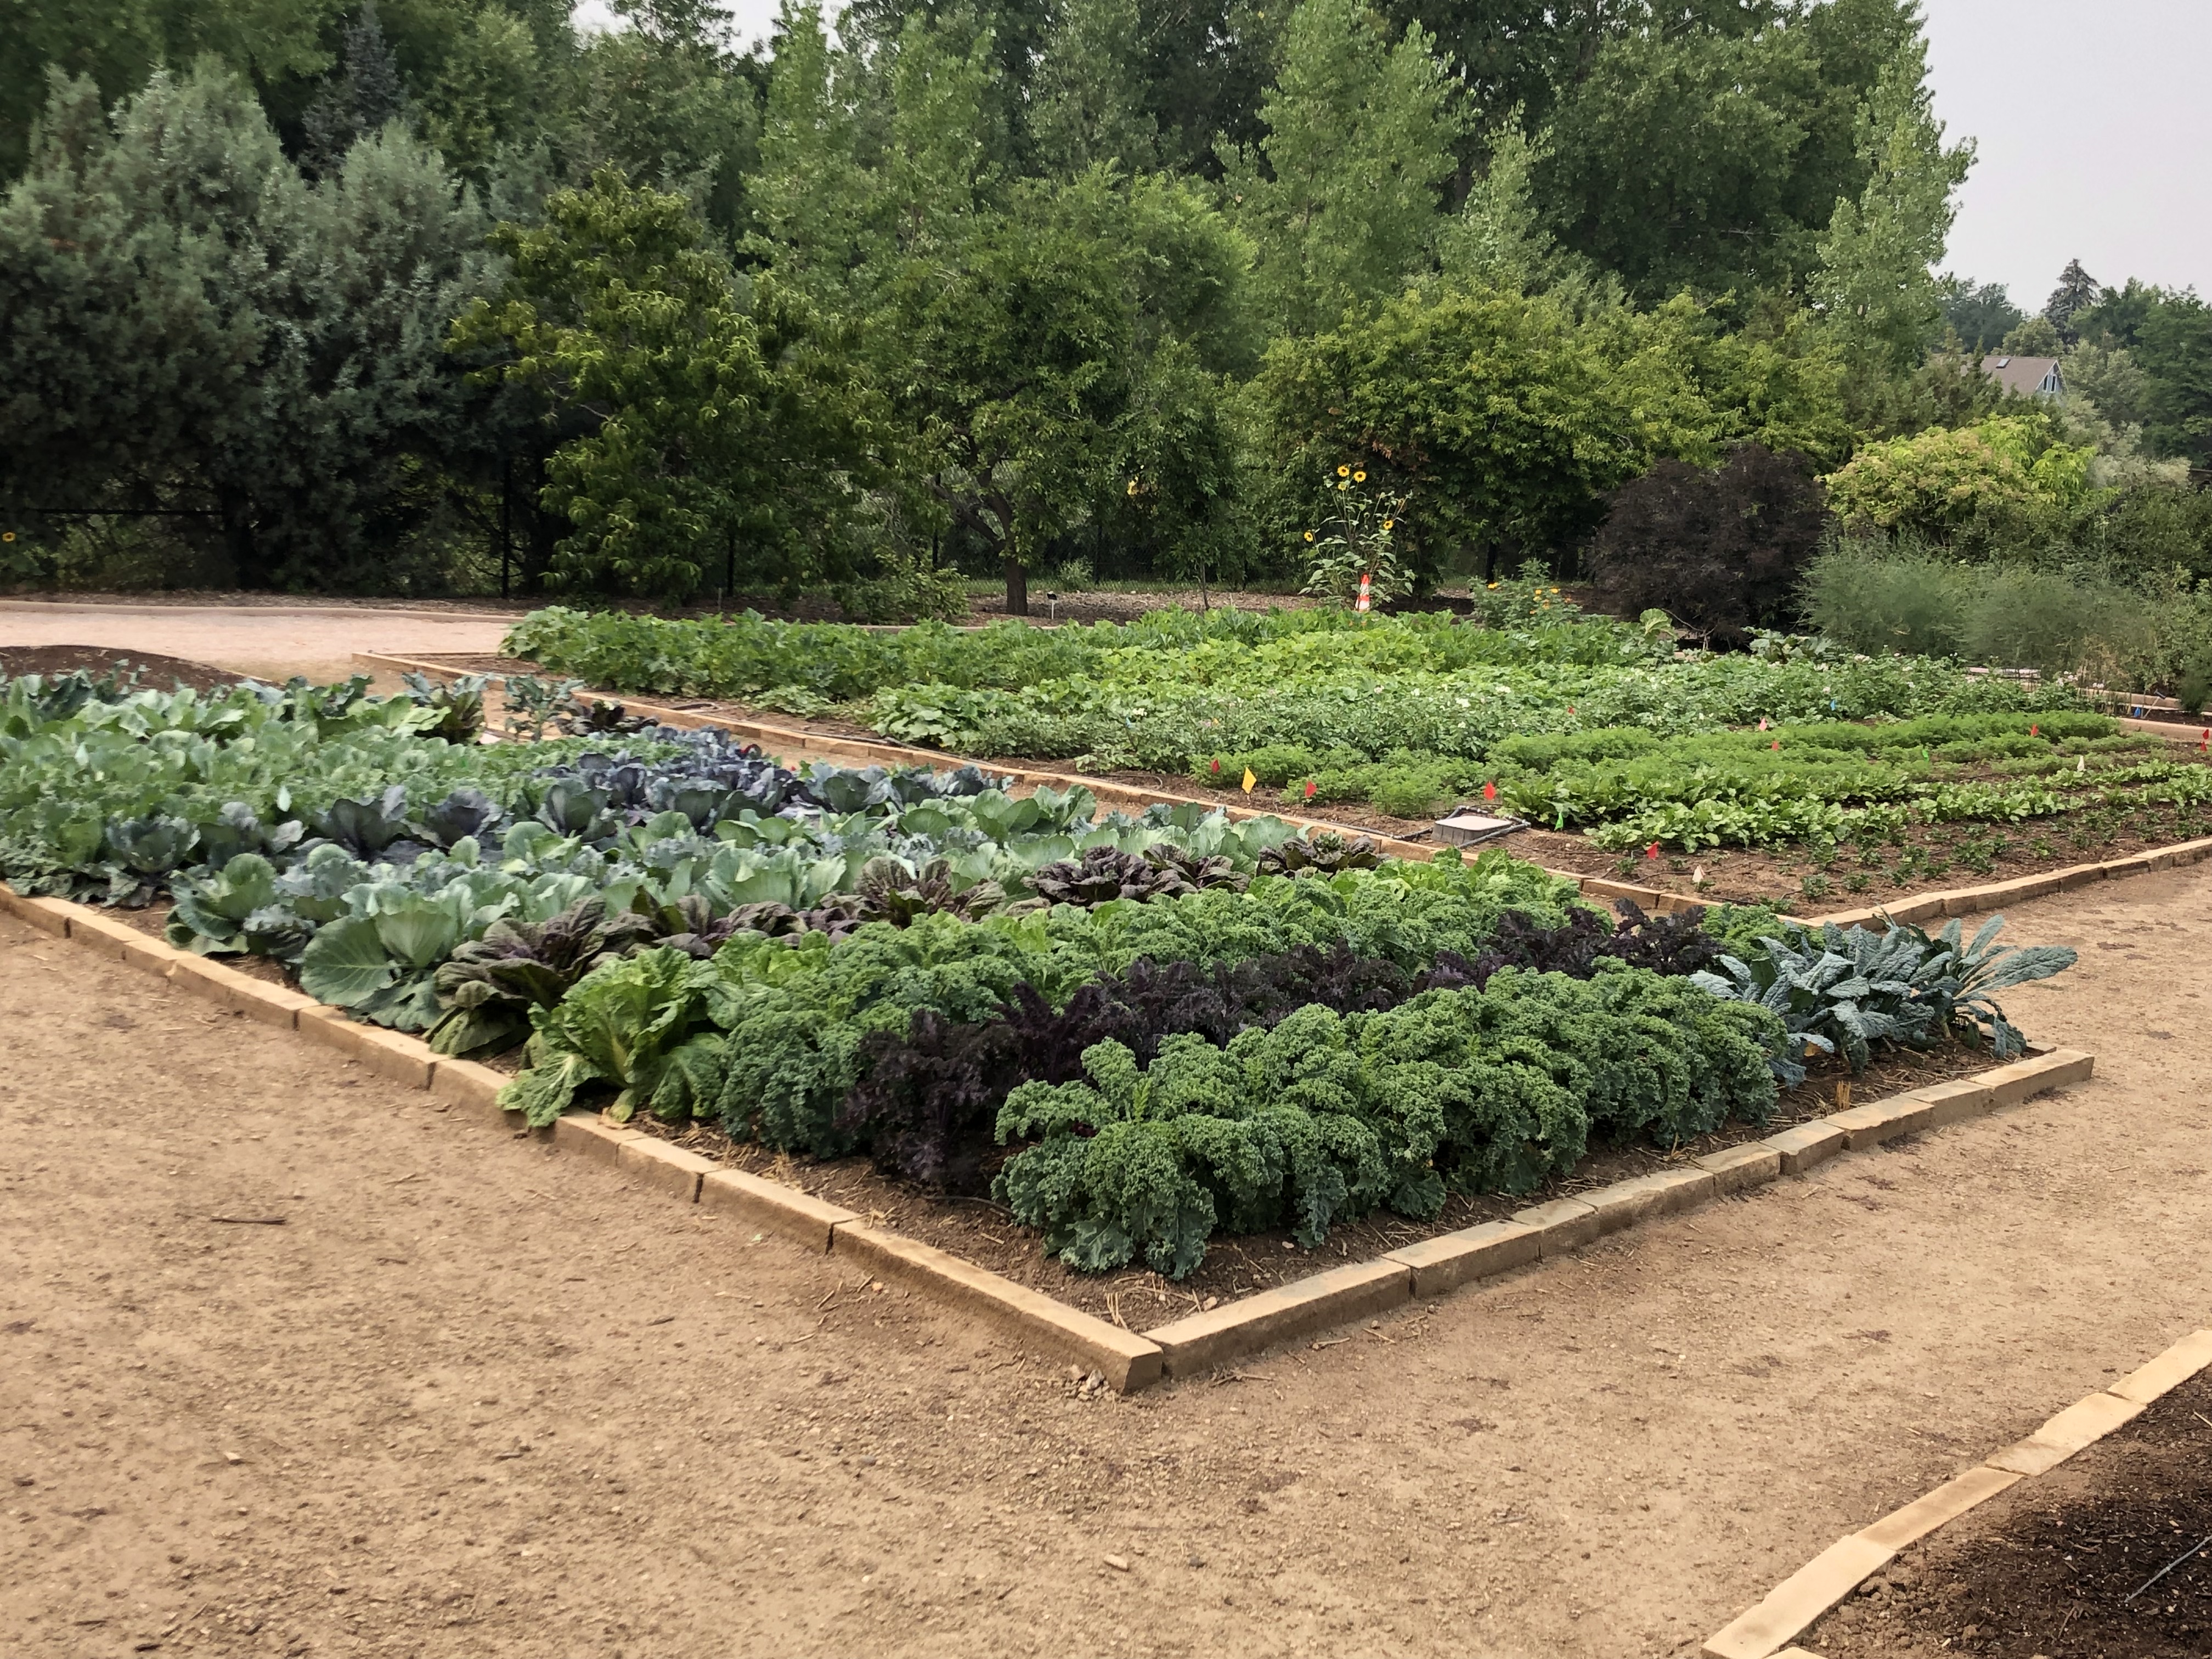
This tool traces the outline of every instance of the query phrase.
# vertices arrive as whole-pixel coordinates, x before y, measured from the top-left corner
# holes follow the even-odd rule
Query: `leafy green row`
[[[1766,1060],[1782,1037],[1781,1021],[1753,1003],[1721,1001],[1683,980],[1602,961],[1589,981],[1504,969],[1481,989],[1433,990],[1386,1012],[1341,1014],[1315,1006],[1218,1046],[1196,1035],[1167,1037],[1148,1067],[1115,1041],[1085,1052],[1084,1081],[1026,1084],[1010,1095],[998,1118],[998,1138],[1032,1140],[1005,1164],[994,1189],[1071,1267],[1106,1271],[1136,1259],[1174,1279],[1199,1266],[1213,1231],[1252,1232],[1286,1224],[1308,1249],[1319,1245],[1334,1220],[1382,1207],[1417,1219],[1434,1217],[1450,1191],[1524,1193],[1578,1164],[1593,1138],[1651,1137],[1668,1145],[1714,1130],[1733,1117],[1759,1123],[1771,1115],[1778,1088]]]
[[[921,916],[903,929],[872,924],[836,942],[820,933],[787,942],[740,934],[702,963],[650,951],[593,975],[536,1023],[532,1062],[505,1097],[539,1124],[553,1121],[586,1083],[617,1088],[617,1115],[646,1109],[669,1119],[711,1118],[736,1135],[826,1157],[851,1150],[853,1133],[838,1123],[840,1107],[860,1076],[862,1045],[875,1030],[904,1031],[922,1010],[963,1023],[988,1018],[1023,984],[1059,1006],[1083,984],[1138,962],[1228,962],[1340,943],[1355,953],[1418,970],[1447,951],[1474,955],[1510,909],[1555,927],[1580,902],[1572,884],[1494,850],[1470,861],[1449,852],[1432,863],[1255,879],[1247,890],[1217,889],[1141,903],[1116,899],[1086,911],[1067,907],[968,922],[945,915]]]
[[[722,621],[672,621],[622,613],[589,614],[556,606],[533,612],[507,635],[503,649],[602,688],[633,692],[756,698],[779,692],[845,703],[906,685],[1021,691],[1050,682],[1091,677],[1137,690],[1153,684],[1264,684],[1349,668],[1370,673],[1448,672],[1486,664],[1646,660],[1671,650],[1672,639],[1604,619],[1550,618],[1510,629],[1459,627],[1447,612],[1363,619],[1334,609],[1150,612],[1133,621],[1040,629],[1011,618],[969,629],[930,622],[896,630],[768,621],[751,612]]]
[[[887,735],[971,754],[1082,758],[1085,765],[1182,771],[1197,757],[1285,744],[1380,756],[1399,749],[1480,762],[1512,738],[1632,726],[1664,735],[1717,731],[1732,726],[1957,713],[2037,711],[2075,702],[2071,689],[1972,676],[1948,664],[1890,658],[1835,665],[1738,657],[1600,668],[1533,665],[1444,673],[1343,674],[1237,686],[1163,684],[1139,691],[1091,679],[1048,682],[1018,693],[925,686],[880,692],[865,711],[873,727]]]

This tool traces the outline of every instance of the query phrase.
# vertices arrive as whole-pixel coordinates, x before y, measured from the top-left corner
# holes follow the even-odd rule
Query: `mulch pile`
[[[142,688],[165,691],[180,687],[203,691],[216,690],[239,683],[243,676],[205,664],[154,653],[122,651],[108,647],[62,644],[47,646],[0,647],[0,678],[29,675],[54,676],[85,668],[97,674],[137,671]]]

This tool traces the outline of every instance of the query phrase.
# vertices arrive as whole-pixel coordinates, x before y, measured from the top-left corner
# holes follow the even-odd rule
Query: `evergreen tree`
[[[76,0],[11,0],[0,13],[0,181],[15,179],[29,161],[32,129],[38,124],[55,80],[88,79],[110,106],[142,90],[157,68],[186,65],[208,57],[243,73],[281,97],[295,87],[310,88],[333,64],[326,33],[342,9],[334,0],[135,0],[129,5]]]
[[[380,28],[374,0],[365,0],[357,19],[345,29],[341,72],[306,112],[303,161],[319,176],[336,173],[356,142],[406,116],[410,102],[396,61]]]
[[[2106,293],[2098,282],[2085,270],[2078,258],[2068,263],[2041,314],[2055,326],[2064,343],[2071,345],[2079,338],[2074,325],[2077,315],[2100,304]]]
[[[245,586],[343,586],[398,580],[409,538],[438,519],[440,467],[495,441],[484,401],[440,349],[445,320],[495,278],[481,213],[431,150],[394,127],[356,145],[338,170],[312,186],[285,160],[251,87],[212,63],[181,79],[161,73],[107,120],[88,79],[58,88],[37,159],[0,208],[0,494],[63,498],[59,505],[185,510],[211,527],[232,580]]]
[[[1926,81],[1926,44],[1916,35],[1887,65],[1859,119],[1859,153],[1870,174],[1857,201],[1838,199],[1826,234],[1819,244],[1821,264],[1811,283],[1814,298],[1855,371],[1876,379],[1910,374],[1937,337],[1942,323],[1941,294],[1930,268],[1940,259],[1955,212],[1954,198],[1972,162],[1972,142],[1946,149]]]

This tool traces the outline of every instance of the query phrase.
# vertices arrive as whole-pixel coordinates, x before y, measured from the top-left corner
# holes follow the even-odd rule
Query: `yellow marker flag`
[[[1244,772],[1242,782],[1243,791],[1249,795],[1255,786],[1258,781],[1253,771],[1248,767]]]

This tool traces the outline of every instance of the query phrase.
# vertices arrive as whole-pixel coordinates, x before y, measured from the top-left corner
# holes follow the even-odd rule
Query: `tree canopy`
[[[173,535],[245,582],[343,586],[465,580],[497,535],[526,585],[668,596],[842,582],[932,562],[1003,576],[1015,610],[1034,571],[1302,576],[1318,481],[1355,464],[1395,493],[1391,546],[1417,583],[1528,554],[1572,561],[1622,484],[1663,462],[1708,469],[1747,442],[1835,472],[1863,442],[1976,424],[1999,399],[1969,358],[1931,358],[1950,331],[1971,355],[2023,325],[2003,290],[1934,275],[1971,155],[1936,119],[1913,0],[960,0],[784,3],[768,42],[748,46],[710,0],[616,0],[617,28],[580,33],[563,0],[274,0],[145,4],[101,20],[52,0],[0,10],[0,41],[21,70],[0,93],[0,514],[45,507],[173,514]],[[2201,462],[2212,449],[2211,334],[2195,295],[2095,283],[2075,264],[2048,308],[2118,444]]]

